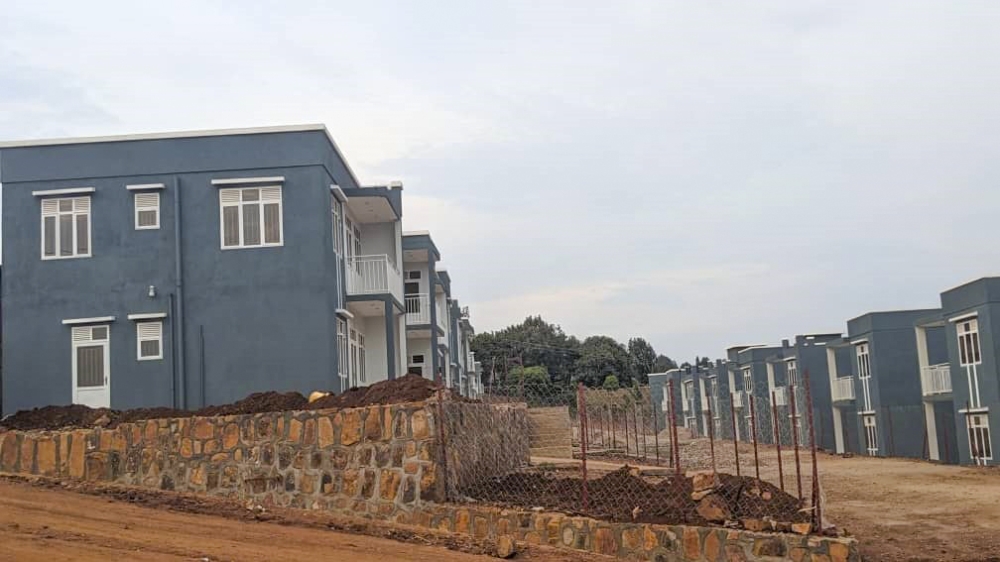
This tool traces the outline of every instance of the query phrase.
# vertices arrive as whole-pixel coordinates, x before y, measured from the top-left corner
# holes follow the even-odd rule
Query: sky
[[[970,280],[1000,273],[1000,141],[1000,3],[960,1],[613,2],[584,0],[507,2],[170,1],[156,2],[9,1],[0,20],[0,140],[313,123],[325,123],[364,184],[404,181],[404,229],[431,231],[452,278],[454,296],[469,307],[477,331],[495,330],[537,314],[579,336],[643,337],[670,357],[721,356],[730,345],[774,343],[797,334],[845,331],[846,320],[869,311],[939,306],[939,292]]]

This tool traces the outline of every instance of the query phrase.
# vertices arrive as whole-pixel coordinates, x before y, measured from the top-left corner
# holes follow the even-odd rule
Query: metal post
[[[740,463],[739,461],[738,438],[735,407],[730,399],[731,418],[735,459],[736,471],[737,478],[741,475]]]
[[[658,425],[658,414],[655,408],[653,408],[653,418],[654,432],[655,462],[658,467],[660,464],[659,447],[658,432],[659,434]]]
[[[439,448],[440,452],[439,456],[442,470],[441,473],[441,486],[444,490],[444,496],[446,500],[450,495],[447,481],[448,477],[447,460],[447,448],[445,428],[445,421],[443,413],[443,392],[440,382],[437,387],[437,402],[436,406],[437,416],[436,425],[438,430]]]
[[[710,405],[707,412],[708,414],[708,420],[707,424],[708,434],[710,441],[710,446],[711,458],[713,474],[717,472],[716,461],[714,447],[714,426],[711,407]]]
[[[754,461],[757,480],[760,480],[760,471],[758,451],[757,431],[755,411],[755,398],[752,393],[748,395],[751,419],[752,440],[754,452]]]
[[[629,453],[630,440],[629,435],[628,428],[629,424],[628,419],[628,411],[627,407],[623,406],[622,410],[623,416],[624,435],[625,445],[625,457],[628,457]]]
[[[679,449],[675,410],[673,406],[674,402],[674,389],[673,380],[669,381],[669,388],[671,412],[671,427],[673,454],[673,463],[677,476],[682,474],[680,463]]]
[[[644,408],[642,407],[640,401],[640,405],[638,407],[643,423],[641,424],[642,430],[642,458],[645,463],[648,457],[648,453],[647,430],[648,428],[646,419],[644,413]]]
[[[815,430],[813,408],[811,397],[811,388],[809,375],[809,371],[805,369],[804,378],[806,397],[806,404],[808,411],[808,417],[811,446],[812,474],[812,484],[813,504],[815,508],[815,529],[822,532],[822,505],[819,482],[816,439]]]
[[[609,423],[611,431],[612,441],[612,449],[616,449],[617,447],[615,419],[614,416],[614,408],[613,404],[608,406],[609,418]]]
[[[634,406],[633,406],[632,410],[633,418],[633,433],[635,445],[635,453],[637,460],[640,456],[639,448],[638,425],[638,416]]]
[[[585,436],[581,441],[581,474],[582,478],[581,495],[582,512],[588,513],[588,492],[587,469],[587,440]],[[582,381],[578,387],[578,409],[580,413],[580,421],[584,429],[587,427],[586,403],[584,387]],[[581,435],[586,435],[585,430],[581,430]]]
[[[799,447],[796,400],[790,400],[791,410],[791,420],[793,443],[796,472],[798,496],[799,500],[802,501],[802,484],[801,469]],[[794,385],[789,385],[789,391],[794,397]]]
[[[781,449],[779,425],[779,419],[777,411],[776,398],[776,394],[774,390],[771,391],[772,403],[772,414],[776,447],[778,464],[779,482],[780,489],[784,492],[782,453]],[[794,400],[794,397],[790,397],[790,400]]]
[[[892,412],[890,408],[886,406],[886,416],[888,428],[889,446],[889,457],[894,456],[894,433],[892,421]]]

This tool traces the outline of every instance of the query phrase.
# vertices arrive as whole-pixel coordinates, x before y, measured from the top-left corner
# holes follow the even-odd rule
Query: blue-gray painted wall
[[[977,367],[979,378],[979,390],[982,406],[989,409],[984,415],[988,415],[993,451],[994,465],[1000,457],[996,450],[999,442],[996,435],[1000,424],[1000,340],[996,326],[1000,326],[1000,278],[994,277],[976,280],[941,293],[942,315],[949,320],[975,313],[977,317],[982,361]],[[956,446],[959,462],[966,464],[972,463],[966,414],[962,413],[971,402],[967,372],[959,363],[957,322],[949,322],[945,326],[952,380]]]
[[[750,412],[751,404],[749,397],[745,396],[743,409],[737,409],[737,415],[743,416],[741,430],[745,441],[752,441],[753,437],[750,431],[750,421],[754,422],[756,429],[756,437],[759,443],[774,444],[774,435],[771,414],[771,399],[769,393],[767,373],[767,359],[774,356],[781,356],[782,347],[751,347],[739,351],[737,355],[737,384],[742,390],[742,370],[750,367],[753,383],[753,419],[747,418]]]
[[[62,319],[111,315],[111,403],[114,408],[158,406],[197,406],[234,401],[253,391],[338,389],[335,309],[341,304],[333,280],[337,270],[331,240],[330,183],[356,189],[355,181],[322,131],[298,132],[11,148],[0,151],[3,210],[4,301],[3,412],[71,401],[70,328],[61,324]],[[210,184],[212,179],[250,176],[283,176],[283,247],[220,250],[218,188]],[[40,200],[31,191],[92,186],[92,258],[40,260]],[[178,294],[174,255],[174,189],[180,193],[185,393],[180,396],[180,382],[173,377],[178,311],[170,307],[170,294]],[[135,326],[125,316],[140,312],[166,312],[163,361],[136,361]],[[136,232],[133,221],[133,193],[126,190],[126,184],[165,183],[161,196],[161,229]],[[148,286],[156,286],[156,298],[147,297]]]
[[[834,430],[832,414],[831,377],[827,360],[827,346],[841,339],[841,334],[812,334],[810,335],[798,335],[783,348],[782,354],[784,358],[794,358],[796,362],[800,386],[795,393],[797,413],[807,417],[808,397],[812,402],[813,425],[815,430],[817,446],[827,450],[835,450]],[[849,358],[846,353],[837,358],[839,367],[842,356],[846,365]],[[808,417],[803,419],[802,428],[808,431]],[[808,381],[808,396],[805,390],[805,386]],[[788,384],[786,378],[781,384]]]

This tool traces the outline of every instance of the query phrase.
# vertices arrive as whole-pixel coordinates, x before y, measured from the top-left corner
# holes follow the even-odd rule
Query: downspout
[[[176,331],[177,327],[176,318],[176,300],[175,295],[172,291],[169,295],[169,306],[171,334],[171,345],[173,350],[176,350],[177,335]],[[177,380],[178,376],[177,367],[176,353],[171,353],[171,395],[174,409],[178,409]]]
[[[179,409],[187,409],[185,357],[184,313],[182,255],[181,240],[181,202],[178,179],[174,177],[172,182],[174,205],[175,269],[176,315],[174,321],[176,325],[177,340],[174,344],[177,364],[177,387],[179,394]]]

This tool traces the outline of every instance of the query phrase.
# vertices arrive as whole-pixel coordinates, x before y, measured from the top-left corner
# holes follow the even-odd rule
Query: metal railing
[[[952,383],[949,364],[939,364],[922,368],[921,374],[921,386],[923,395],[926,396],[950,393],[952,392]]]
[[[855,393],[853,379],[852,377],[838,377],[831,380],[831,385],[832,401],[855,400]]]
[[[407,325],[421,325],[430,324],[430,301],[428,293],[419,293],[405,296],[406,322]]]
[[[352,256],[347,259],[347,294],[352,295],[381,294],[391,294],[402,300],[402,277],[397,267],[386,254],[374,255]]]

